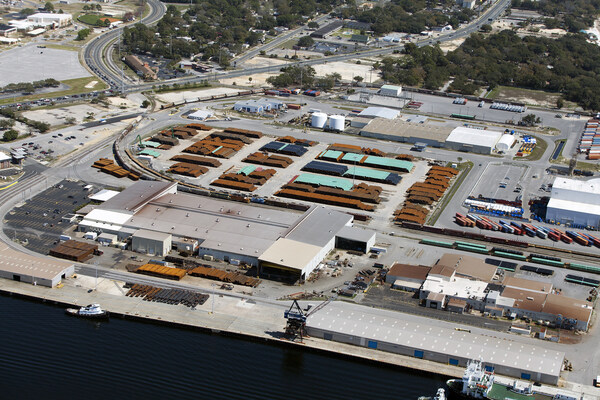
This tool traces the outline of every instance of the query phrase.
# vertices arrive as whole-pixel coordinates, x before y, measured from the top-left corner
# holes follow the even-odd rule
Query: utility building
[[[172,244],[172,235],[168,233],[157,232],[148,230],[140,229],[133,234],[132,239],[132,250],[134,251],[151,255],[164,256],[170,252]]]
[[[551,197],[547,206],[546,219],[552,221],[563,224],[569,224],[573,226],[590,227],[600,228],[600,179],[592,179],[587,181],[583,181],[565,178],[556,178],[552,187]]]

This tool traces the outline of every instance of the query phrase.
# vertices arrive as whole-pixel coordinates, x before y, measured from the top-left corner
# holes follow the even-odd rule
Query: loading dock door
[[[373,349],[377,349],[377,345],[378,345],[377,341],[373,341],[369,340],[368,343],[368,347]]]
[[[531,374],[527,373],[521,373],[521,379],[527,380],[531,380]]]
[[[459,365],[459,361],[456,359],[450,358],[448,363],[451,365],[457,366]]]
[[[421,358],[422,359],[424,355],[424,352],[420,350],[415,350],[414,353],[414,357],[419,358]]]

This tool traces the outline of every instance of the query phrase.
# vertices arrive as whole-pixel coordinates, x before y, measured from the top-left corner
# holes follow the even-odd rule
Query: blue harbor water
[[[170,399],[354,399],[393,400],[416,399],[421,395],[432,395],[445,382],[442,377],[345,358],[320,354],[305,350],[177,328],[114,318],[107,322],[96,322],[66,316],[62,307],[0,295],[0,399]]]

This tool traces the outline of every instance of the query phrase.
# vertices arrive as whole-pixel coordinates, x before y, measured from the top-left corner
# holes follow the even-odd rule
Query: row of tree
[[[563,0],[512,0],[512,7],[525,9],[535,11],[546,17],[545,24],[548,28],[563,28],[570,32],[576,33],[583,29],[589,29],[594,23],[596,17],[600,11],[600,0],[571,0],[567,1]]]
[[[398,59],[386,58],[377,66],[381,71],[384,80],[394,83],[424,87],[430,89],[440,89],[451,77],[455,77],[448,90],[464,94],[473,94],[483,85],[491,89],[499,85],[510,86],[561,93],[565,99],[575,102],[588,110],[600,110],[600,47],[588,41],[584,34],[571,34],[555,39],[527,36],[521,37],[512,31],[506,30],[486,37],[478,33],[473,34],[456,50],[445,55],[438,45],[419,48],[413,44],[408,44],[404,51],[406,56]]]
[[[0,93],[11,93],[15,92],[26,93],[33,93],[37,88],[58,87],[60,84],[60,82],[52,78],[42,80],[30,82],[11,83],[5,86],[0,88]]]

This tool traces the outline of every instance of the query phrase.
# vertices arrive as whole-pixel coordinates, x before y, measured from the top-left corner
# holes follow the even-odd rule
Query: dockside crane
[[[303,341],[303,337],[306,336],[306,321],[309,316],[318,311],[337,298],[337,294],[330,297],[312,309],[302,309],[297,300],[294,300],[289,309],[284,312],[284,317],[287,321],[285,330],[285,334],[289,340],[294,341],[299,338],[301,343]]]

